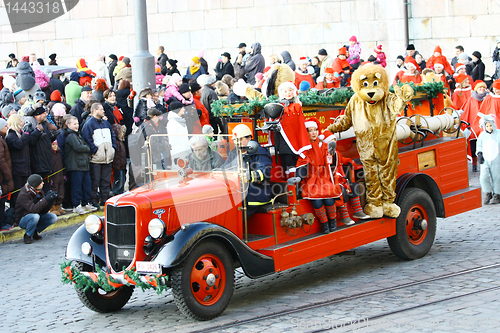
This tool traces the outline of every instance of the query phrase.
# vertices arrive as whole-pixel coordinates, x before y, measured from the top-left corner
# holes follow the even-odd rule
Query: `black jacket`
[[[117,60],[112,60],[108,65],[108,69],[110,81],[111,87],[113,87],[115,83],[115,75],[114,77],[113,72],[117,64]]]
[[[6,141],[10,152],[12,167],[12,172],[13,176],[27,177],[31,175],[30,160],[29,138],[29,134],[22,134],[20,138],[13,129],[9,129],[6,137]]]
[[[157,59],[157,63],[162,67],[164,67],[169,58],[168,57],[165,53],[161,53],[158,57]]]
[[[53,164],[51,144],[54,138],[53,139],[54,132],[49,130],[47,127],[47,121],[41,124],[43,127],[42,133],[35,128],[29,135],[30,156],[31,164],[31,172],[39,174],[44,173],[48,173],[52,171],[52,164]]]
[[[232,64],[228,61],[228,62],[224,64],[221,60],[220,62],[218,62],[215,69],[216,75],[216,79],[218,80],[222,80],[222,77],[226,74],[228,74],[234,77],[234,68]]]
[[[475,62],[473,62],[473,66],[474,66],[471,73],[471,76],[474,81],[479,80],[484,80],[485,66],[481,59],[479,59]]]
[[[145,99],[139,99],[139,100],[135,109],[134,116],[135,117],[137,117],[141,120],[135,125],[140,126],[144,120],[147,116],[147,111],[148,109],[147,104],[147,100]]]
[[[79,98],[75,101],[75,105],[72,108],[70,114],[78,118],[79,123],[81,129],[82,121],[82,114],[84,113],[84,109],[86,104],[84,101]]]
[[[64,160],[65,158],[66,171],[89,171],[89,162],[90,148],[78,133],[68,128],[64,130],[65,140],[65,145],[64,149],[65,151]]]
[[[57,90],[61,93],[61,96],[65,96],[65,86],[63,82],[59,79],[55,78],[51,77],[53,78],[50,78],[50,82],[49,83],[52,88],[52,91]]]

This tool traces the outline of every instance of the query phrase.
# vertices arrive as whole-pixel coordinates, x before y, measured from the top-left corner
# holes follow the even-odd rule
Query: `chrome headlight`
[[[157,218],[153,218],[149,223],[148,228],[149,233],[153,238],[157,239],[163,236],[166,228],[164,223],[161,219]]]
[[[85,227],[86,230],[91,234],[95,234],[99,232],[101,230],[102,226],[102,222],[100,217],[96,215],[90,215],[88,216],[87,216],[84,223]]]

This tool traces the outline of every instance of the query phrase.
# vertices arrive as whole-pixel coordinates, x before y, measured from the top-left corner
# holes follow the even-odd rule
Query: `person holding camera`
[[[37,174],[32,174],[28,179],[27,183],[21,189],[18,198],[15,210],[15,220],[23,230],[25,228],[24,243],[27,244],[31,244],[35,240],[41,240],[43,237],[38,234],[57,221],[57,216],[49,211],[58,196],[56,192],[48,191],[45,195],[42,189],[44,186],[43,178]]]
[[[52,143],[56,138],[59,133],[56,126],[47,121],[47,111],[44,106],[37,106],[29,116],[25,116],[24,119],[25,124],[22,131],[29,133],[29,147],[31,166],[31,172],[39,174],[44,178],[48,176],[52,171],[53,168]],[[50,181],[44,184],[44,191],[46,192],[50,190]]]

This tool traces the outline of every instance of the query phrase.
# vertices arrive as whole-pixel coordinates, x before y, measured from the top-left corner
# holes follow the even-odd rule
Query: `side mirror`
[[[250,141],[247,146],[247,151],[249,154],[253,154],[257,152],[259,148],[259,144],[255,141]]]
[[[284,106],[280,103],[269,103],[265,105],[263,109],[266,116],[266,117],[274,119],[277,118],[279,118],[282,113],[284,110]]]

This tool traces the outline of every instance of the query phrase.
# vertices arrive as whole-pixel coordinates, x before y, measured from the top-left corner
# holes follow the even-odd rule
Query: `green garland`
[[[257,110],[261,110],[266,104],[279,101],[279,97],[274,95],[262,100],[254,99],[248,101],[241,104],[230,104],[225,100],[219,100],[212,103],[211,108],[215,117],[219,117],[224,116],[233,117],[233,115],[254,115]],[[337,104],[346,104],[354,93],[351,89],[337,89],[326,95],[321,94],[316,90],[311,90],[304,94],[299,94],[299,98],[304,106],[313,106],[318,105],[329,106]],[[435,98],[441,93],[447,93],[444,89],[444,82],[430,82],[420,85],[416,85],[412,82],[408,83],[414,91],[415,97],[418,92],[426,94],[431,98]],[[394,87],[390,85],[390,92],[394,93]],[[404,84],[400,82],[396,85],[401,86]],[[417,104],[422,102],[411,102]]]
[[[97,282],[95,282],[75,268],[71,266],[72,261],[67,262],[63,261],[60,265],[62,276],[61,280],[63,284],[67,284],[74,283],[75,289],[82,289],[85,291],[90,288],[94,293],[99,287],[105,291],[108,292],[117,289],[108,283],[108,278],[103,270],[97,265],[96,266]],[[163,283],[167,278],[161,275],[155,276],[152,278],[157,282],[157,287],[145,282],[141,281],[139,275],[134,268],[127,270],[124,267],[124,275],[128,276],[131,279],[144,291],[151,288],[156,289],[157,294],[161,294],[165,289],[165,291],[169,288]],[[110,276],[109,279],[112,283],[120,283]],[[71,277],[67,270],[68,267],[71,271]],[[127,283],[130,287],[132,284]]]

